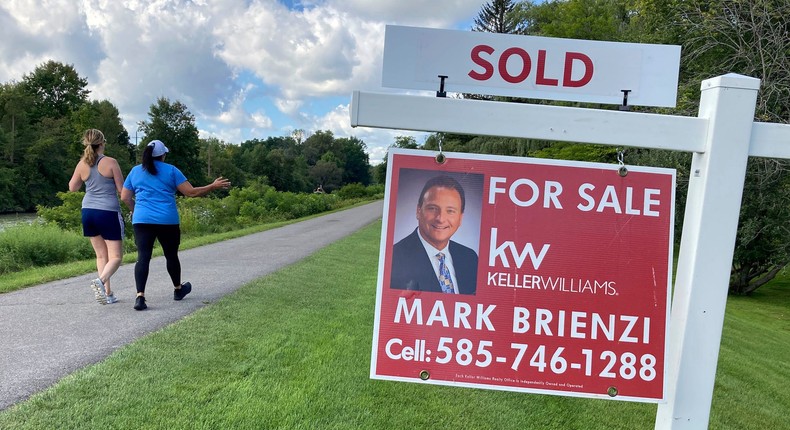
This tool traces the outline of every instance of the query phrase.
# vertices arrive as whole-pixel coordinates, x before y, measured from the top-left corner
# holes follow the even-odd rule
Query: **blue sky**
[[[306,137],[318,130],[330,130],[338,137],[356,136],[366,143],[372,164],[378,164],[397,135],[414,135],[421,144],[426,134],[404,131],[349,127],[348,107],[352,90],[393,91],[381,87],[381,67],[385,25],[392,24],[468,30],[485,0],[118,0],[48,0],[43,6],[40,0],[5,0],[0,6],[0,82],[17,81],[49,59],[73,65],[80,75],[88,80],[92,100],[110,100],[119,110],[129,134],[134,138],[138,121],[146,120],[149,107],[161,96],[184,103],[194,115],[202,137],[214,137],[236,145],[248,139],[288,135],[295,129],[304,129]]]

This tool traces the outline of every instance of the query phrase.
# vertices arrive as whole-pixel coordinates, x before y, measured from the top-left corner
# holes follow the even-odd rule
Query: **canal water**
[[[12,213],[8,214],[0,214],[0,231],[1,231],[10,226],[21,223],[32,223],[36,219],[37,215],[36,213]]]

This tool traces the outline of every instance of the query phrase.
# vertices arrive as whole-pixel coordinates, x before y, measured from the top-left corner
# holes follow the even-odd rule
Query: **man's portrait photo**
[[[395,230],[391,269],[390,288],[396,289],[454,294],[474,295],[476,291],[478,258],[477,249],[479,245],[483,179],[483,174],[446,172],[412,169],[400,169]]]

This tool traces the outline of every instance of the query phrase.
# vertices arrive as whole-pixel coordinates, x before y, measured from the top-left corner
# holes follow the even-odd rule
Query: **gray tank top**
[[[86,189],[86,193],[82,201],[82,208],[96,209],[109,211],[120,212],[120,206],[114,180],[103,176],[99,173],[98,168],[99,163],[104,157],[102,154],[97,160],[95,164],[91,166],[89,176],[85,182]]]

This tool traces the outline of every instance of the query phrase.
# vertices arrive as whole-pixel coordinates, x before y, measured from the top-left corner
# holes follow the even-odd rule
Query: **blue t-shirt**
[[[157,171],[156,175],[151,174],[140,165],[134,166],[124,181],[124,188],[131,190],[135,195],[135,203],[132,224],[151,224],[176,225],[180,223],[175,197],[177,186],[187,181],[185,175],[175,166],[159,161],[154,161]]]

